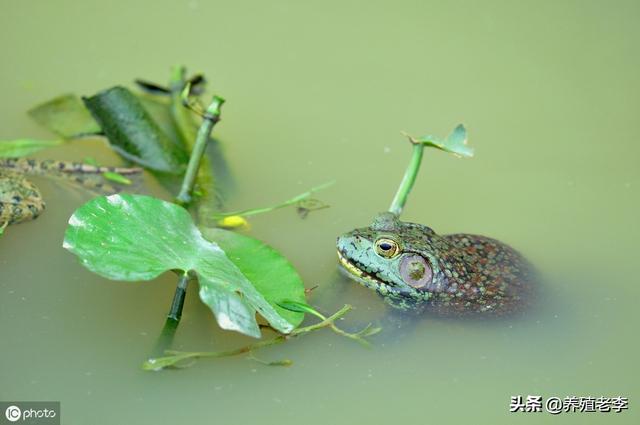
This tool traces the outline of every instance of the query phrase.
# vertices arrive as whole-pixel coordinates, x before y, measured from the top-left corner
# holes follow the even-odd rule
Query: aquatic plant
[[[289,337],[298,336],[313,330],[327,327],[344,336],[363,342],[364,338],[378,332],[373,328],[367,328],[360,333],[351,334],[337,328],[333,321],[350,310],[348,305],[332,319],[324,317],[306,303],[304,286],[298,273],[284,256],[261,241],[230,231],[195,224],[186,208],[204,202],[196,190],[198,178],[209,179],[209,175],[201,173],[201,163],[214,126],[219,120],[224,99],[215,95],[207,108],[201,108],[191,98],[193,91],[192,82],[185,82],[181,92],[180,108],[193,110],[203,118],[195,137],[179,191],[174,203],[147,196],[127,194],[95,198],[76,210],[70,219],[63,246],[78,257],[83,265],[93,272],[110,279],[128,281],[150,280],[169,270],[179,273],[176,290],[154,357],[164,360],[149,360],[144,367],[156,369],[183,360],[185,353],[166,355],[181,317],[188,284],[192,280],[198,281],[200,299],[212,310],[220,327],[258,338],[262,335],[256,317],[258,312],[280,336],[271,341],[260,341],[254,348],[271,345]],[[145,145],[137,131],[155,132],[158,128],[148,125],[132,130],[134,137],[125,136],[131,128],[122,129],[122,121],[133,122],[130,115],[139,116],[130,96],[120,89],[112,89],[97,96],[116,96],[92,109],[93,100],[85,101],[103,127],[113,127],[109,140],[119,138],[132,139],[118,147],[130,153]],[[210,214],[209,218],[226,223],[246,223],[245,217],[296,204],[299,214],[304,217],[311,210],[327,206],[310,199],[313,193],[328,185],[324,184],[275,206],[225,213]],[[158,151],[164,151],[163,144],[152,138],[153,150],[138,149],[138,162],[148,166]],[[322,323],[298,329],[306,312],[321,317]],[[144,81],[145,89],[172,93],[178,89],[166,89]],[[172,115],[180,120],[185,120],[184,114],[174,111]],[[141,120],[152,120],[143,114]],[[166,166],[173,159],[167,156]],[[189,354],[188,359],[201,356]],[[127,120],[119,120],[123,114]]]
[[[399,216],[402,211],[415,182],[421,164],[425,146],[431,147],[463,157],[473,157],[473,149],[467,145],[467,135],[465,127],[460,123],[451,133],[447,138],[442,139],[429,135],[416,138],[405,133],[405,134],[413,146],[412,156],[399,187],[395,195],[389,208],[389,212]]]

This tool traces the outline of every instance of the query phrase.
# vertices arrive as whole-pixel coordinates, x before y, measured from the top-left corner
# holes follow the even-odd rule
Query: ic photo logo
[[[60,425],[60,402],[40,401],[12,401],[10,402],[0,402],[0,424],[14,423],[19,424],[56,425]],[[4,417],[1,416],[4,411]]]
[[[15,422],[19,420],[22,416],[22,412],[20,408],[18,406],[12,405],[6,408],[5,412],[5,416],[7,420],[11,422]]]

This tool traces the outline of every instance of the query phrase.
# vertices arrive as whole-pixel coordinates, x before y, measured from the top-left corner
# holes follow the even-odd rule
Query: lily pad
[[[82,264],[93,272],[110,279],[129,281],[150,280],[169,270],[179,270],[196,273],[200,286],[200,298],[215,314],[218,324],[224,329],[233,330],[254,337],[260,337],[260,331],[255,318],[256,311],[266,319],[272,327],[283,333],[290,333],[299,323],[299,317],[280,313],[274,306],[279,300],[272,297],[280,297],[296,300],[300,298],[300,286],[290,283],[296,281],[290,275],[296,272],[282,267],[283,273],[268,289],[249,272],[240,269],[236,263],[245,263],[237,259],[243,246],[254,246],[249,240],[235,241],[226,234],[221,245],[229,247],[234,262],[217,243],[205,239],[187,211],[180,206],[148,196],[122,194],[95,198],[76,210],[70,219],[65,235],[63,246],[79,257]],[[272,266],[269,262],[262,263],[245,260],[252,268],[262,266],[267,271]],[[267,262],[276,257],[265,256]],[[270,248],[263,248],[268,253]]]

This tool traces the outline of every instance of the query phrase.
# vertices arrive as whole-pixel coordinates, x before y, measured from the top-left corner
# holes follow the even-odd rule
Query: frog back
[[[40,192],[35,185],[25,178],[22,174],[0,169],[0,225],[5,224],[13,224],[37,218],[45,208],[45,204],[43,200]]]
[[[531,303],[534,293],[535,272],[531,264],[515,249],[497,240],[483,236],[468,234],[450,234],[443,237],[457,253],[456,257],[467,266],[468,273],[462,278],[454,274],[448,277],[450,290],[434,298],[431,308],[439,313],[447,315],[456,315],[472,313],[480,313],[500,316],[504,316],[523,311]]]

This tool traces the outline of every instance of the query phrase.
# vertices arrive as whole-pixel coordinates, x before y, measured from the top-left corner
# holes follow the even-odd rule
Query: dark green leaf
[[[177,128],[174,124],[171,113],[169,98],[144,94],[139,94],[138,99],[151,118],[179,149],[183,150],[186,145],[183,143]]]
[[[150,94],[159,95],[167,95],[171,93],[170,89],[155,83],[141,79],[134,80],[135,84],[139,87],[144,91]]]
[[[126,158],[153,170],[174,174],[182,173],[188,160],[186,153],[167,136],[144,108],[139,100],[126,88],[117,86],[99,93],[91,97],[83,99],[85,104],[92,114],[109,140],[113,148]]]

